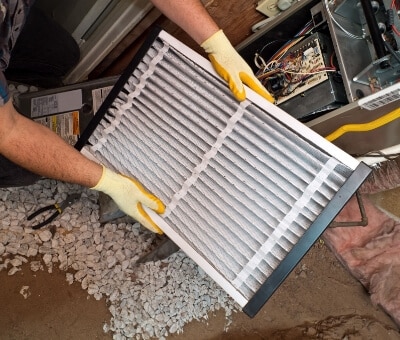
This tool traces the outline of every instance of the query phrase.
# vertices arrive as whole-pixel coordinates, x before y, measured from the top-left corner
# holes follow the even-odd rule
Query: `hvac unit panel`
[[[239,303],[250,316],[254,316],[333,219],[369,173],[370,169],[334,146],[289,115],[247,88],[248,99],[240,103],[235,101],[226,85],[214,71],[209,62],[164,32],[157,31],[149,39],[121,77],[76,146],[83,152],[115,170],[135,177],[166,204],[166,211],[162,216],[147,211],[170,238],[176,243]]]

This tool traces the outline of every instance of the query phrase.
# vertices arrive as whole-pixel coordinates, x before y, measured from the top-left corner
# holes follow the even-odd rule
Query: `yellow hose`
[[[344,125],[340,127],[336,130],[324,138],[331,142],[348,132],[363,132],[373,130],[391,122],[396,119],[400,117],[400,109],[395,109],[389,113],[377,119],[367,123],[357,124],[350,124]]]

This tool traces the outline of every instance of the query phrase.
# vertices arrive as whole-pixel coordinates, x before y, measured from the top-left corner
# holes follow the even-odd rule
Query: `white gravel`
[[[97,300],[104,299],[109,302],[112,319],[103,327],[105,332],[111,332],[114,339],[135,339],[166,338],[169,334],[183,332],[183,326],[193,320],[207,319],[208,313],[220,309],[226,310],[226,327],[230,325],[232,312],[239,310],[239,306],[210,278],[189,258],[181,250],[165,260],[154,263],[136,264],[137,259],[147,251],[156,236],[139,225],[123,223],[117,224],[109,223],[102,225],[98,222],[99,208],[97,204],[97,192],[77,186],[50,180],[41,180],[37,184],[23,188],[0,189],[0,270],[6,270],[10,276],[19,271],[24,263],[29,262],[32,271],[46,270],[51,274],[54,266],[66,271],[66,279],[70,284],[77,280],[86,291]],[[83,192],[81,199],[48,226],[35,231],[30,227],[32,223],[26,220],[27,216],[40,207],[62,201],[69,193]],[[23,286],[20,293],[29,300],[29,287]]]

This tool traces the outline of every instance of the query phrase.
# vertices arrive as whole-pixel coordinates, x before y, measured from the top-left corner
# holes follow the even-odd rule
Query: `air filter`
[[[119,80],[80,139],[76,147],[88,156],[119,172],[135,177],[151,192],[158,196],[166,205],[166,212],[161,216],[149,211],[151,216],[171,239],[224,289],[232,296],[249,316],[254,316],[322,233],[369,174],[371,170],[248,88],[248,99],[240,103],[235,100],[226,85],[214,71],[209,62],[163,31],[157,30],[146,42]]]

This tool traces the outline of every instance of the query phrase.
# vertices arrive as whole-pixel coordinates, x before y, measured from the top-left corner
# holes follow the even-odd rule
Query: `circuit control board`
[[[321,36],[318,34],[314,34],[291,48],[286,54],[286,55],[281,61],[282,68],[285,74],[286,74],[284,82],[282,82],[282,90],[277,92],[280,93],[275,98],[278,105],[294,97],[303,93],[313,87],[329,79],[326,62],[323,54],[324,42],[321,41]]]

